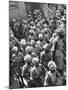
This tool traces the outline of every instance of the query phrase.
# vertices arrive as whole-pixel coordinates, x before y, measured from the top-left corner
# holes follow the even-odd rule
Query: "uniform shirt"
[[[40,78],[42,74],[42,68],[40,64],[38,67],[35,67],[35,66],[31,69],[30,74],[30,76],[33,80],[36,79]]]
[[[30,71],[29,73],[30,69],[30,66],[27,64],[25,64],[22,69],[22,75],[23,77],[28,79],[30,76]]]
[[[44,86],[54,86],[63,85],[63,77],[61,77],[61,75],[56,71],[52,73],[50,72],[52,71],[48,71],[46,74],[44,82]]]
[[[51,86],[56,85],[56,73],[51,73],[51,71],[48,71],[45,77],[44,84],[44,86]]]
[[[50,52],[46,53],[45,52],[45,51],[41,53],[41,63],[46,67],[48,63],[51,59],[51,57]],[[43,53],[43,54],[42,55],[42,53]]]

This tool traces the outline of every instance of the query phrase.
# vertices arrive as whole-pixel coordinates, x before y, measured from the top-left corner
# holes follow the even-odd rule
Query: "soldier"
[[[31,46],[27,46],[25,50],[25,53],[31,55],[31,54],[33,51],[33,47]]]
[[[48,70],[45,76],[44,85],[45,86],[50,86],[63,85],[63,80],[60,74],[58,73],[57,68],[57,67],[54,61],[49,61],[48,65],[49,71]]]
[[[40,41],[42,42],[43,40],[43,34],[40,33],[38,36]]]
[[[35,52],[39,58],[40,60],[40,53],[42,50],[41,43],[42,42],[38,40],[37,42],[36,40],[35,50],[34,48]]]
[[[43,71],[43,67],[42,67],[40,63],[39,65],[39,61],[38,57],[34,57],[32,60],[32,62],[34,66],[31,68],[30,73],[30,78],[32,79],[34,87],[39,87],[43,86],[43,79],[45,71],[44,69]]]
[[[61,75],[63,75],[64,69],[64,56],[65,52],[63,40],[64,36],[64,29],[63,28],[59,28],[59,30],[57,32],[58,36],[59,36],[56,42],[55,47],[55,62],[57,66],[58,70],[59,71]]]
[[[50,51],[49,48],[50,50],[49,44],[45,44],[43,47],[44,51],[42,52],[41,53],[41,64],[46,68],[48,68],[47,63],[48,65],[48,63],[51,59]]]
[[[27,41],[34,40],[35,38],[35,31],[34,30],[30,30],[29,33],[29,37],[28,35]]]
[[[18,44],[20,44],[20,48],[21,48],[25,49],[26,47],[26,40],[25,39],[21,39],[20,43]]]
[[[35,47],[35,40],[31,40],[30,43],[31,46],[34,47]]]
[[[12,49],[12,53],[13,53],[17,54],[18,52],[18,47],[14,46]]]
[[[29,87],[30,73],[31,63],[32,57],[31,56],[27,54],[24,58],[25,63],[23,67],[21,67],[22,69],[22,76],[24,84],[26,87]]]

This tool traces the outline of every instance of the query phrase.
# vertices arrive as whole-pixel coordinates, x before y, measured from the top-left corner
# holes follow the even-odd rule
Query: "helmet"
[[[60,28],[55,32],[59,35],[60,35],[64,36],[65,34],[65,29],[64,28]]]
[[[23,53],[19,52],[18,55],[18,57],[23,57]]]
[[[55,68],[56,70],[57,67],[54,61],[49,61],[48,64],[48,68],[50,69]]]
[[[32,56],[35,57],[37,56],[35,52],[32,52]]]
[[[16,54],[12,54],[12,61],[15,62],[16,60]]]
[[[14,46],[12,49],[13,52],[17,52],[18,51],[18,47]]]
[[[52,37],[56,37],[57,35],[57,33],[53,33],[52,36]]]
[[[24,61],[27,62],[31,62],[32,58],[31,55],[26,54],[24,57]]]
[[[30,43],[30,45],[33,45],[31,46],[35,45],[35,41],[33,40],[31,40]]]
[[[26,46],[26,40],[25,39],[21,39],[20,44],[24,46],[25,44]]]
[[[16,54],[12,54],[12,58],[15,58],[16,56]]]
[[[42,22],[45,22],[45,19],[42,19]]]
[[[34,30],[30,30],[29,33],[31,34],[35,34]]]
[[[39,63],[39,59],[36,57],[35,56],[32,60],[32,63],[35,65]]]
[[[38,41],[37,40],[36,45],[39,45],[39,47],[41,43],[42,42]]]
[[[32,25],[34,25],[34,22],[32,21],[29,23]]]
[[[36,30],[36,26],[33,26],[32,29],[35,30]]]
[[[43,34],[39,34],[38,38],[39,36],[39,39],[43,39]]]
[[[26,53],[31,53],[33,51],[33,47],[29,46],[27,46],[25,50]]]

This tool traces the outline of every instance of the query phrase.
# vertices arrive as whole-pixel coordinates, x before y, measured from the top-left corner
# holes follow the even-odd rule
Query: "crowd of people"
[[[15,85],[12,80],[12,78],[16,81],[17,81],[19,85],[16,85],[18,86],[14,88],[19,88],[40,87],[53,86],[66,85],[66,9],[64,5],[61,6],[63,6],[63,10],[62,10],[58,7],[61,5],[57,6],[57,7],[54,12],[56,14],[53,17],[48,19],[48,18],[43,17],[42,13],[40,9],[36,9],[32,11],[34,12],[29,11],[28,16],[27,14],[27,19],[23,19],[21,18],[17,19],[13,19],[10,23],[9,21],[9,55],[10,71],[9,69],[10,77],[10,86],[12,89],[14,84]]]

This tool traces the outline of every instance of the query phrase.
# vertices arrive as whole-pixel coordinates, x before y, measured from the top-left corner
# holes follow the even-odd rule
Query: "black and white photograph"
[[[9,87],[10,89],[27,88],[47,87],[62,86],[66,86],[66,65],[66,27],[67,19],[66,21],[67,11],[67,5],[65,4],[52,3],[40,2],[26,2],[25,0],[23,1],[11,1],[13,0],[9,1]]]

